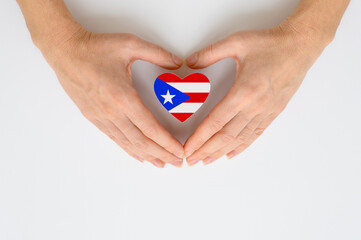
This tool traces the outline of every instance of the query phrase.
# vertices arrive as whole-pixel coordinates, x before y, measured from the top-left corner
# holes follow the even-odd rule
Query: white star
[[[176,96],[174,95],[170,95],[169,90],[167,90],[167,94],[165,95],[160,95],[164,98],[164,102],[163,105],[168,102],[171,102],[169,103],[173,104],[172,99],[172,98]]]

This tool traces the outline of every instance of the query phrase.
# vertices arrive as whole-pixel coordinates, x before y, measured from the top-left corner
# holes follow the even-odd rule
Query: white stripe
[[[197,111],[201,106],[204,103],[183,103],[170,110],[168,111],[171,113],[193,113]]]
[[[210,92],[210,83],[181,83],[175,82],[177,83],[171,82],[167,82],[168,84],[182,92],[187,93],[199,92],[200,93]]]

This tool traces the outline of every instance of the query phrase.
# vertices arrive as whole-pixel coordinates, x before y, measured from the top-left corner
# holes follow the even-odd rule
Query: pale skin
[[[236,78],[230,91],[202,122],[196,130],[183,146],[160,124],[142,102],[132,84],[130,66],[137,59],[148,61],[168,69],[177,69],[183,64],[183,60],[158,46],[127,33],[97,34],[86,30],[73,18],[62,0],[17,0],[23,13],[34,43],[40,49],[47,61],[54,70],[63,88],[78,107],[84,116],[134,158],[142,162],[147,161],[158,167],[163,167],[168,163],[181,168],[184,155],[188,164],[193,165],[200,161],[207,165],[225,155],[230,158],[236,156],[253,143],[282,111],[299,87],[309,69],[329,43],[333,40],[335,32],[350,0],[301,0],[295,12],[279,25],[271,29],[237,32],[193,54],[185,60],[189,67],[197,69],[206,67],[224,58],[233,57],[237,64]]]

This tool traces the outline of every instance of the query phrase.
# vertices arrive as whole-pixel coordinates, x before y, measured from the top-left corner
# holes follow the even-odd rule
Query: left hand
[[[253,31],[243,31],[235,33],[203,49],[187,58],[186,63],[190,68],[204,68],[224,58],[233,57],[237,64],[237,71],[234,83],[228,93],[201,123],[194,133],[187,141],[185,145],[185,152],[188,164],[193,165],[202,160],[204,164],[210,163],[226,154],[230,158],[236,156],[251,144],[271,123],[283,110],[302,82],[308,70],[330,41],[319,36],[318,32],[308,29],[303,32],[293,26],[283,24],[272,29]]]

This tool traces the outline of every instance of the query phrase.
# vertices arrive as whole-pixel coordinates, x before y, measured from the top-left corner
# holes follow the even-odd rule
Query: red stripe
[[[183,79],[182,79],[176,75],[171,73],[166,73],[159,75],[157,78],[165,82],[195,82],[193,83],[205,82],[209,83],[209,82],[208,78],[204,75],[200,73],[194,73],[187,76]]]
[[[205,101],[207,98],[209,94],[210,93],[183,93],[189,96],[190,97],[192,97],[186,101],[184,102],[189,103],[201,103],[205,102]]]
[[[194,114],[195,113],[170,113],[180,121],[183,122],[189,118],[190,116]]]

